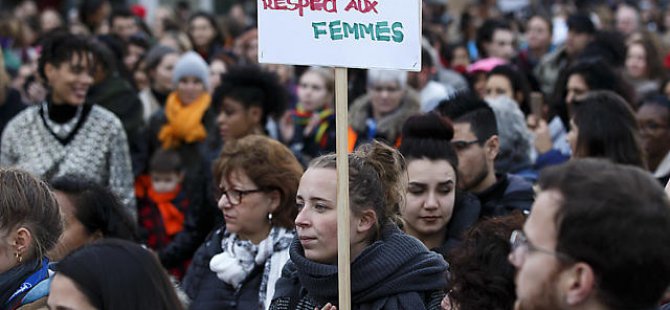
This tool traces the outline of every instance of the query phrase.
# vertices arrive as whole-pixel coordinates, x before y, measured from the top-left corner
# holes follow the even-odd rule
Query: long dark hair
[[[584,98],[573,103],[575,111],[573,120],[578,129],[577,141],[573,156],[578,157],[596,157],[608,159],[615,163],[632,165],[645,168],[646,164],[644,153],[639,135],[639,127],[633,111],[621,97],[610,91],[596,91],[588,93]]]
[[[208,44],[207,49],[211,49],[212,46],[217,44],[223,46],[225,42],[225,38],[220,26],[216,19],[215,15],[203,11],[199,11],[190,16],[188,22],[188,27],[191,28],[191,24],[195,19],[200,17],[205,18],[214,30],[215,34],[211,41]],[[189,31],[187,33],[193,45],[194,49],[196,49],[199,47],[196,47],[190,33],[190,28]],[[206,50],[207,53],[210,50]]]
[[[629,84],[625,82],[621,75],[612,68],[607,62],[600,58],[587,58],[579,61],[562,73],[557,84],[556,96],[553,101],[552,111],[554,115],[558,115],[567,127],[570,118],[565,100],[567,93],[567,83],[570,77],[576,74],[582,77],[588,87],[588,91],[608,90],[618,94],[629,105],[634,109],[634,90]]]
[[[137,244],[127,241],[115,239],[106,239],[83,247],[69,255],[58,264],[56,277],[65,276],[71,279],[94,307],[98,309],[122,309],[131,310],[136,309],[179,310],[183,309],[177,297],[174,286],[170,282],[167,275],[155,255]]]

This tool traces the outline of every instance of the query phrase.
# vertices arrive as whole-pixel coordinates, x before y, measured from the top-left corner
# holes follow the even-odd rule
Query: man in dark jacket
[[[496,173],[494,166],[495,159],[498,154],[500,145],[494,112],[485,102],[469,94],[462,93],[452,98],[442,101],[437,109],[441,114],[450,118],[453,122],[454,134],[452,145],[457,153],[459,161],[458,171],[459,177],[458,185],[463,190],[475,194],[481,202],[482,208],[481,217],[488,217],[505,215],[514,210],[529,211],[534,200],[532,185],[521,178],[513,175]]]

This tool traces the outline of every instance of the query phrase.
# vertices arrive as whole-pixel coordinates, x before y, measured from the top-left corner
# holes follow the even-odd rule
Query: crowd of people
[[[335,77],[331,68],[258,63],[258,33],[254,0],[227,1],[222,15],[197,10],[182,0],[174,7],[147,8],[118,1],[96,0],[74,2],[24,0],[0,4],[0,309],[338,309],[338,272]],[[504,1],[459,1],[422,0],[421,71],[350,69],[349,80],[348,151],[352,309],[670,309],[670,199],[663,189],[670,177],[670,5],[661,1],[545,1],[511,9]]]

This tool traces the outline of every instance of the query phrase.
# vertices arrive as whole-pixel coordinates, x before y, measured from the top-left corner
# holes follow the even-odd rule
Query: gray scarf
[[[424,309],[426,305],[426,297],[436,291],[444,289],[447,285],[445,274],[448,265],[440,255],[430,251],[418,240],[401,232],[394,224],[388,224],[383,231],[381,239],[368,246],[351,264],[351,297],[353,309],[365,310],[382,309]],[[297,283],[307,291],[307,295],[321,306],[329,302],[336,305],[338,299],[337,266],[322,264],[311,261],[304,257],[304,250],[296,238],[290,248],[291,259],[284,271],[294,270],[290,277],[277,283],[275,298],[281,297],[300,298],[294,294],[297,290],[292,286]]]

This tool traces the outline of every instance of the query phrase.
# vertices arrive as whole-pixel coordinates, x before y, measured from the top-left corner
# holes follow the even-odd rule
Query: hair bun
[[[435,113],[428,113],[426,114],[413,116],[408,119],[404,125],[402,133],[403,140],[408,139],[431,139],[451,141],[454,135],[453,127],[449,119],[442,117]]]

